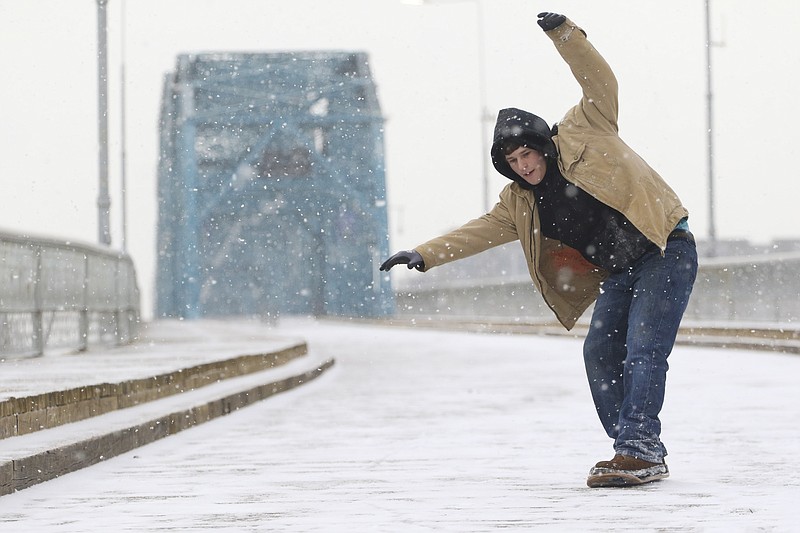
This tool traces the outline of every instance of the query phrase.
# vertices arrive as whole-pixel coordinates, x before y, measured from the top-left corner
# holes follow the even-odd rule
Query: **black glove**
[[[543,12],[536,15],[539,17],[538,24],[544,31],[548,31],[556,28],[566,21],[566,17],[560,14],[547,12]]]
[[[389,271],[394,266],[400,264],[407,264],[409,269],[413,268],[422,271],[425,269],[424,261],[420,254],[413,250],[408,251],[402,251],[393,255],[380,266],[380,271]]]

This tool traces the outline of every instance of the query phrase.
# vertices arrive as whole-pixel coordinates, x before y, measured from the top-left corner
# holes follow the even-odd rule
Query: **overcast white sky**
[[[392,249],[408,248],[482,213],[481,167],[487,162],[488,147],[481,147],[477,9],[474,1],[447,2],[414,8],[395,0],[278,1],[252,0],[109,0],[112,239],[114,248],[121,245],[120,152],[120,79],[123,33],[127,83],[128,249],[136,263],[146,311],[151,310],[155,259],[158,116],[163,75],[172,70],[178,53],[209,51],[262,51],[337,49],[368,51],[386,123],[387,182]],[[615,71],[620,83],[621,135],[671,183],[691,212],[690,226],[702,238],[708,231],[704,4],[699,0],[540,1],[483,0],[488,111],[493,115],[502,107],[522,107],[555,123],[580,96],[577,84],[535,22],[538,11],[561,11],[581,25]],[[4,74],[0,92],[0,229],[61,237],[93,243],[97,241],[97,171],[96,4],[95,0],[0,0],[0,40]],[[745,238],[757,241],[799,236],[797,208],[800,174],[791,159],[798,143],[799,107],[796,100],[800,55],[795,34],[800,25],[800,4],[784,0],[712,1],[714,49],[717,232],[721,238]],[[492,198],[507,180],[491,171]]]

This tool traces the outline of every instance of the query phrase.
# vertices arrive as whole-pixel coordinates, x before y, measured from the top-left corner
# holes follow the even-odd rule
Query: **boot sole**
[[[670,474],[666,473],[657,474],[642,478],[635,475],[623,472],[608,472],[590,475],[587,479],[587,486],[591,488],[614,487],[624,487],[635,486],[667,478]]]

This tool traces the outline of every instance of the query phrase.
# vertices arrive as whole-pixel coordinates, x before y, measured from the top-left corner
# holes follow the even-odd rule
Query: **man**
[[[667,363],[697,273],[697,253],[687,222],[689,212],[659,175],[618,136],[618,85],[611,68],[587,40],[585,32],[560,13],[540,13],[538,23],[553,42],[582,88],[582,98],[551,131],[544,119],[513,107],[499,111],[491,152],[494,168],[513,181],[502,190],[498,204],[488,213],[447,234],[392,256],[380,266],[386,272],[398,263],[422,271],[519,239],[533,282],[560,322],[569,330],[593,302],[595,306],[584,346],[585,367],[595,406],[605,431],[614,441],[615,457],[591,468],[587,483],[591,487],[618,486],[646,483],[668,477],[665,448],[660,439],[661,425],[658,415],[663,405]]]

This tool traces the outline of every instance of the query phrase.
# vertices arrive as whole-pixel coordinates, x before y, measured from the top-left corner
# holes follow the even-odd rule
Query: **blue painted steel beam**
[[[157,282],[157,315],[192,317],[213,315],[298,313],[374,316],[392,313],[394,302],[389,277],[378,273],[378,260],[389,252],[383,155],[383,122],[365,54],[348,52],[264,53],[260,54],[208,54],[180,57],[176,72],[166,79],[162,108],[162,160],[159,166],[159,260]]]

